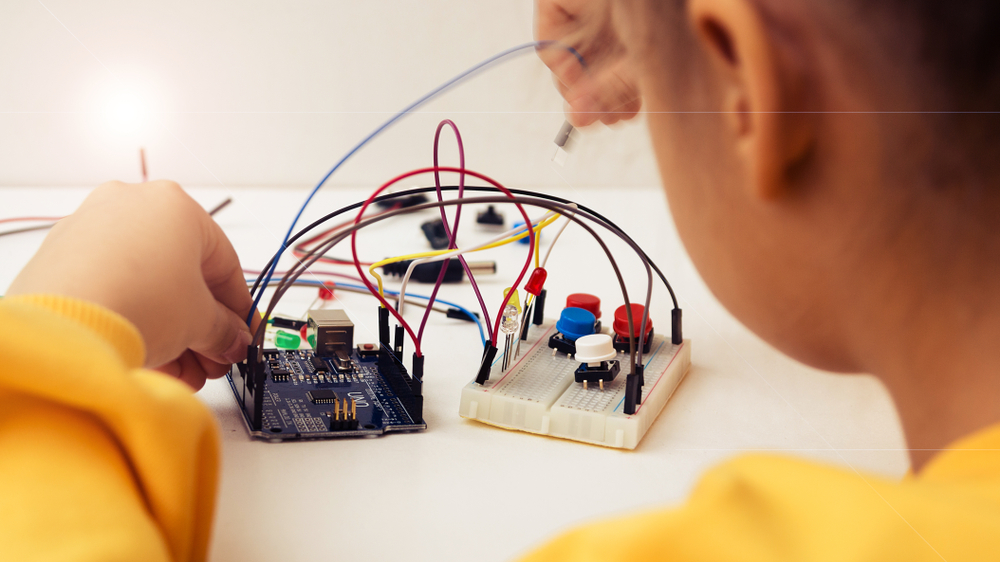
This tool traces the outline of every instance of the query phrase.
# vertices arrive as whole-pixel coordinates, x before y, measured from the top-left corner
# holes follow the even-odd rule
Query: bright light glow
[[[105,104],[103,114],[104,120],[110,129],[119,133],[126,134],[138,132],[146,122],[148,115],[148,108],[138,96],[129,92],[118,92],[111,95]]]

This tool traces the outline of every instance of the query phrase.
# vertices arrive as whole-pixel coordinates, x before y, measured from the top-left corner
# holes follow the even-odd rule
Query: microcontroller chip
[[[324,404],[333,403],[338,399],[338,395],[333,390],[325,389],[318,389],[316,390],[312,390],[307,393],[308,398],[315,404]]]

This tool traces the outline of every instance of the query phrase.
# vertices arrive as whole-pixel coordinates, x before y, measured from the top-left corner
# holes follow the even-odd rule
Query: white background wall
[[[282,185],[302,187],[313,185],[349,147],[391,114],[457,72],[501,50],[532,39],[533,1],[390,0],[344,1],[294,0],[133,1],[5,0],[0,5],[0,185],[93,185],[109,179],[139,181],[138,147],[145,145],[151,176],[174,179],[186,185]],[[459,87],[410,117],[370,146],[332,179],[335,185],[376,184],[406,169],[429,164],[434,125],[445,116],[457,121],[467,144],[468,166],[517,186],[650,186],[659,181],[642,124],[611,130],[601,126],[584,134],[564,169],[552,165],[553,138],[562,122],[562,104],[543,65],[531,52]],[[137,106],[140,125],[117,115]]]

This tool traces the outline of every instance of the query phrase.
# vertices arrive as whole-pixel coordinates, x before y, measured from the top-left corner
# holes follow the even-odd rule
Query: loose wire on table
[[[536,268],[544,269],[550,256],[557,242],[566,228],[572,221],[568,218],[563,223],[557,232],[546,253],[545,257],[539,265],[538,260],[538,244],[536,239]],[[528,319],[528,314],[535,299],[535,295],[528,293],[526,299],[521,321],[522,331],[524,326]],[[515,350],[515,358],[519,356],[521,341],[519,337]],[[576,207],[575,203],[573,206]]]
[[[47,224],[38,225],[26,227],[0,232],[0,237],[16,234],[35,231],[51,229],[56,223],[67,217],[17,217],[0,219],[0,224],[11,222],[27,222],[46,221]],[[209,215],[214,215],[232,202],[232,198],[228,198],[209,211]]]
[[[630,362],[633,372],[637,362],[636,347],[636,337],[627,289],[614,257],[599,235],[576,216],[568,216],[569,219],[577,223],[595,238],[608,258],[619,282],[625,302],[629,325],[630,343]],[[358,229],[399,214],[415,212],[424,209],[444,205],[456,205],[458,201],[446,201],[421,204],[368,219],[350,227],[351,232],[341,232],[316,249],[315,253],[322,254]],[[619,236],[634,249],[643,261],[647,271],[648,279],[646,297],[646,305],[641,329],[639,333],[638,358],[640,365],[642,354],[642,340],[648,316],[648,306],[651,295],[652,283],[652,272],[647,259],[635,243],[618,230],[608,226],[596,218],[584,215],[588,220],[595,222]],[[465,203],[500,203],[505,202],[524,203],[554,210],[573,212],[575,209],[570,205],[544,200],[519,197],[514,201],[504,197],[483,197],[466,199]],[[314,255],[306,261],[302,262],[282,279],[272,299],[265,317],[269,316],[274,306],[287,289],[286,284],[301,275],[316,260]],[[255,337],[255,341],[262,341],[263,326]],[[371,292],[376,295],[371,286],[366,284]]]
[[[310,245],[332,234],[333,232],[353,223],[353,220],[349,220],[336,225],[304,241],[294,245],[292,248],[292,253],[296,258],[300,258],[306,254]],[[355,263],[351,260],[341,259],[323,255],[318,261],[335,265],[352,265]],[[387,210],[393,210],[399,207],[399,202]],[[363,263],[363,265],[371,265],[368,263]],[[380,213],[386,211],[379,211]]]
[[[455,135],[459,156],[459,168],[465,170],[465,163],[464,146],[459,129],[455,123],[448,118],[439,123],[435,133],[433,145],[433,165],[436,169],[439,165],[439,155],[438,151],[441,131],[446,125],[450,127]],[[462,205],[457,205],[455,211],[455,218],[453,227],[449,228],[444,206],[439,209],[444,230],[449,242],[448,249],[453,249],[457,247],[457,233],[460,223]],[[480,305],[485,315],[487,310],[486,305],[472,271],[464,258],[460,256],[459,259]],[[436,296],[446,275],[449,260],[445,260],[431,293],[430,298],[431,303]],[[437,200],[443,202],[439,170],[434,170],[434,178]],[[461,200],[464,194],[465,171],[459,173],[459,186],[457,198]],[[423,332],[429,314],[429,310],[424,313],[418,328],[417,338],[422,339]]]
[[[513,194],[521,196],[532,197],[573,206],[587,217],[620,234],[615,234],[630,242],[631,246],[635,241],[615,223],[597,211],[585,205],[574,202],[568,199],[541,192],[517,188],[508,188]],[[295,241],[319,226],[340,215],[358,208],[364,203],[360,201],[330,212],[309,225],[301,229],[290,239],[290,243]],[[679,310],[679,304],[672,286],[660,268],[639,248],[643,261],[649,263],[655,273],[669,293],[674,308]],[[433,192],[435,187],[419,187],[400,191],[374,198],[376,203],[398,198],[403,198]],[[491,186],[465,186],[466,191],[489,192],[496,191]],[[252,296],[263,279],[263,272],[257,279],[251,292]],[[441,190],[450,191],[456,191],[458,186],[442,186]],[[275,258],[273,257],[265,264],[265,271],[270,268]]]
[[[660,279],[670,295],[675,310],[679,310],[679,305],[672,287],[662,271],[634,241],[619,227],[612,221],[595,210],[585,205],[575,203],[563,198],[545,193],[513,188],[509,191],[520,196],[539,199],[544,202],[550,202],[561,205],[561,209],[568,213],[581,212],[585,218],[602,226],[621,238],[636,252],[648,270],[652,268]],[[364,202],[357,202],[331,212],[298,231],[289,242],[293,242],[324,223],[340,215],[361,207]],[[373,200],[379,202],[426,193],[434,191],[435,187],[423,187],[405,190],[377,197]],[[648,286],[646,303],[641,334],[645,334],[645,326],[648,319],[650,288]],[[493,187],[475,186],[466,186],[467,190],[482,192],[494,191]],[[631,320],[631,307],[625,309],[630,325],[630,335],[634,336]],[[252,293],[260,284],[263,277],[263,272],[255,281]],[[442,186],[442,190],[456,191],[457,186]],[[635,347],[630,345],[630,355],[635,356]],[[471,202],[489,202],[486,197]],[[276,256],[267,263],[268,269],[275,260]],[[570,221],[582,224],[574,216]],[[554,208],[540,203],[542,208]]]
[[[408,281],[416,267],[422,264],[445,260],[442,269],[447,267],[447,261],[455,256],[462,256],[467,253],[482,251],[502,246],[522,239],[528,235],[526,229],[520,227],[510,230],[488,241],[466,249],[442,250],[411,255],[398,258],[391,258],[392,262],[404,261],[408,259],[412,260],[401,280],[400,289],[400,294],[405,295]],[[532,224],[536,235],[536,242],[540,231],[554,222],[560,215],[550,212]],[[386,263],[391,260],[382,260]]]
[[[652,286],[652,269],[648,258],[638,245],[619,229],[598,218],[585,213],[582,217],[603,227],[618,236],[635,251],[643,263],[647,272],[647,286],[644,309],[640,330],[636,333],[627,288],[614,256],[599,235],[582,220],[577,208],[572,205],[542,198],[494,196],[490,197],[466,198],[462,203],[469,204],[512,203],[536,206],[563,213],[566,218],[578,224],[598,242],[608,259],[616,276],[625,302],[630,341],[630,367],[635,373],[635,366],[642,363],[642,354],[643,340],[647,323]],[[457,205],[459,201],[443,201],[426,203],[401,209],[363,220],[340,232],[315,249],[313,254],[288,271],[279,284],[264,316],[269,317],[274,307],[288,288],[315,260],[317,255],[321,255],[359,229],[400,214],[417,212],[424,209],[446,206]],[[263,323],[254,338],[255,342],[262,341]],[[366,286],[373,295],[378,294],[370,284],[366,282]],[[466,170],[471,175],[478,178],[480,174]],[[325,218],[336,216],[336,212]],[[315,223],[310,229],[319,224]]]

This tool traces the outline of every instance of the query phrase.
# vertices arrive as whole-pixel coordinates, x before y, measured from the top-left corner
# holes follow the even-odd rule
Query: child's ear
[[[774,43],[776,35],[753,0],[691,0],[688,9],[690,22],[711,63],[710,71],[717,74],[717,82],[723,89],[723,107],[719,108],[728,118],[739,154],[750,174],[748,185],[758,198],[773,199],[786,195],[792,187],[789,176],[797,164],[809,155],[815,137],[814,120],[805,110],[804,84],[806,77],[800,55],[789,56],[788,50]]]

